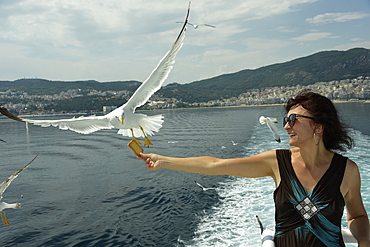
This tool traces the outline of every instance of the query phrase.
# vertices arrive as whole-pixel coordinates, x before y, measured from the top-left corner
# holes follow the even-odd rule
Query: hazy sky
[[[188,0],[0,0],[0,80],[14,80],[22,78],[42,78],[52,80],[92,80],[105,81],[145,80],[173,43],[181,28],[181,24],[175,23],[184,21],[188,5]],[[178,53],[174,67],[165,84],[173,82],[186,83],[246,69],[253,69],[276,63],[284,62],[325,50],[346,50],[356,47],[370,48],[370,0],[229,0],[192,0],[189,22],[196,24],[208,23],[217,28],[203,27],[196,29],[189,26],[182,49]]]

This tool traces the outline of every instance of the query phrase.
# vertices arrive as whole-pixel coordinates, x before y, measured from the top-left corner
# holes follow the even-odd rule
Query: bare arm
[[[347,182],[348,186],[348,190],[344,197],[346,202],[347,214],[348,225],[351,232],[358,242],[360,247],[370,247],[370,231],[369,220],[365,209],[362,200],[360,191],[361,183],[360,176],[357,165],[353,161],[349,160],[347,162],[347,169],[345,177],[345,181],[351,181]]]
[[[155,154],[140,154],[139,158],[145,161],[147,169],[154,171],[163,168],[209,175],[226,175],[244,177],[251,177],[249,178],[258,177],[270,176],[274,177],[277,165],[276,156],[276,151],[268,151],[250,157],[230,159],[223,159],[207,156],[200,157],[180,158],[168,157]]]

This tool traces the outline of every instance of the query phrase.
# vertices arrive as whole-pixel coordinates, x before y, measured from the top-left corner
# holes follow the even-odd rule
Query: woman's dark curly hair
[[[285,106],[285,110],[287,114],[293,106],[299,105],[310,112],[315,119],[315,122],[324,126],[323,135],[323,140],[324,144],[327,149],[332,151],[336,150],[341,151],[346,151],[354,146],[354,141],[349,135],[349,128],[345,124],[341,122],[336,109],[333,103],[327,98],[319,94],[313,92],[303,91],[294,98],[289,99]]]

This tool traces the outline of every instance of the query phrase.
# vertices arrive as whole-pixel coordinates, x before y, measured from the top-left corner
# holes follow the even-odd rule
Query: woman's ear
[[[316,133],[322,133],[324,129],[323,125],[319,124],[315,124],[314,131]]]

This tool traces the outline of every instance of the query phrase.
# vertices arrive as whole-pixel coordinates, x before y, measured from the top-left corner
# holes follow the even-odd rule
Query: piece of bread
[[[142,147],[139,144],[137,140],[132,140],[127,144],[130,149],[134,152],[136,156],[140,156],[140,152],[141,153],[144,151]]]

